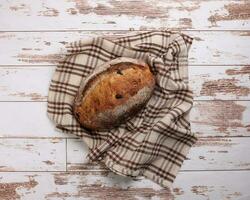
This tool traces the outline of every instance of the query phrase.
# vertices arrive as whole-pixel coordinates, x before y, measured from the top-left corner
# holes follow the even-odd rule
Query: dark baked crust
[[[106,130],[111,128],[117,126],[129,117],[133,116],[144,106],[151,96],[154,88],[155,82],[154,76],[150,70],[149,66],[141,61],[130,59],[126,62],[126,58],[124,62],[113,62],[116,64],[109,64],[104,69],[98,73],[93,72],[92,77],[85,83],[84,87],[80,88],[75,101],[74,108],[74,113],[81,125],[90,130]]]

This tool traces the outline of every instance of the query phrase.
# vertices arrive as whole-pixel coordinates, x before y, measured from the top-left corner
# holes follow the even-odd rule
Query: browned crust
[[[120,62],[109,66],[106,70],[100,72],[92,76],[85,85],[85,86],[80,89],[76,98],[74,108],[74,114],[78,120],[85,128],[95,130],[108,129],[119,124],[127,118],[137,113],[147,102],[152,94],[155,82],[154,76],[151,72],[150,68],[145,62],[141,65],[133,62]]]
[[[123,63],[119,63],[112,65],[110,65],[110,68],[109,68],[105,71],[99,73],[94,76],[88,81],[86,85],[82,91],[82,95],[83,94],[91,87],[92,84],[93,86],[94,82],[98,81],[98,78],[103,75],[111,73],[118,69],[124,70],[128,68],[134,68],[136,67],[141,68],[145,68],[145,66],[135,64],[131,62],[121,62]],[[84,97],[83,95],[82,98]]]

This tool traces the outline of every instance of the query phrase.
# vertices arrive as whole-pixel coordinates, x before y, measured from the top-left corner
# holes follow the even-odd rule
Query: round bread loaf
[[[122,57],[121,57],[110,61],[100,66],[87,78],[82,82],[74,103],[74,112],[75,116],[81,125],[87,129],[92,130],[107,130],[117,126],[140,111],[150,98],[152,95],[155,83],[155,78],[151,71],[149,66],[144,61]]]

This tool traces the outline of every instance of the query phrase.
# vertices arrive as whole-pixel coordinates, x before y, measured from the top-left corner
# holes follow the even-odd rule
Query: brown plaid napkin
[[[47,110],[49,118],[56,124],[56,129],[67,133],[71,133],[81,137],[84,142],[89,146],[89,153],[86,157],[91,161],[97,161],[102,160],[108,168],[118,174],[132,177],[143,176],[154,181],[164,187],[171,186],[190,148],[197,140],[196,136],[190,131],[189,114],[193,101],[192,92],[188,85],[188,67],[187,60],[188,52],[192,42],[192,38],[184,34],[170,31],[149,31],[129,35],[111,40],[100,37],[83,40],[70,43],[67,47],[68,54],[62,62],[60,62],[55,71],[49,89]],[[112,129],[109,131],[89,131],[80,126],[74,117],[72,110],[72,106],[75,96],[82,81],[96,68],[105,62],[118,57],[128,57],[145,60],[148,63],[156,77],[156,86],[153,95],[144,108],[132,118],[122,124],[117,128]]]

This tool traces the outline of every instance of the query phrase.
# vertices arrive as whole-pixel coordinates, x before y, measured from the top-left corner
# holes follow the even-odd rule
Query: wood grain
[[[250,198],[250,162],[249,158],[250,128],[250,76],[250,53],[249,49],[250,39],[250,2],[245,0],[187,0],[183,1],[161,0],[131,0],[127,1],[117,0],[71,0],[51,1],[39,0],[35,1],[27,0],[10,1],[4,0],[0,2],[0,154],[0,200],[7,200],[23,199],[27,200],[42,199],[48,200],[61,199],[67,200],[74,199],[115,199],[119,200],[150,199],[175,199],[180,200],[195,199],[229,200],[238,199],[245,200]],[[192,147],[174,183],[173,190],[165,189],[149,180],[140,177],[136,179],[126,178],[107,171],[103,164],[88,164],[85,159],[88,149],[81,140],[72,135],[59,132],[55,130],[53,125],[46,115],[46,101],[49,83],[56,65],[63,57],[66,51],[65,44],[72,41],[97,36],[104,36],[110,38],[121,36],[132,31],[155,30],[168,29],[179,30],[195,38],[189,54],[189,81],[194,93],[195,103],[190,115],[192,130],[199,138],[198,142]]]
[[[27,138],[19,139],[15,139],[1,138],[0,141],[0,171],[61,171],[66,169],[66,158],[65,151],[66,149],[65,140],[61,139],[25,139]]]
[[[65,44],[76,40],[90,38],[88,37],[103,36],[111,38],[122,36],[129,31],[81,31],[77,32],[4,32],[0,33],[0,44],[6,48],[0,48],[0,53],[1,65],[53,65],[63,58],[63,54],[66,54]],[[183,31],[183,32],[195,38],[189,54],[189,64],[194,65],[249,65],[250,61],[249,55],[250,31],[236,31],[232,32],[226,31]]]
[[[192,131],[202,137],[209,136],[250,136],[250,122],[249,118],[250,114],[250,101],[196,101],[190,115]],[[60,132],[54,130],[54,126],[47,116],[46,111],[46,102],[0,102],[0,137],[72,137],[75,135],[67,134],[63,134]],[[12,125],[14,121],[16,125]]]
[[[181,171],[198,170],[235,170],[250,169],[250,158],[249,158],[250,149],[248,148],[250,144],[250,138],[199,138],[198,142],[192,147],[182,167],[181,166]],[[68,139],[67,146],[67,171],[76,171],[83,170],[81,171],[96,170],[108,170],[103,162],[88,163],[88,160],[85,158],[88,152],[88,149],[81,139]]]
[[[250,66],[198,66],[192,67],[194,66],[189,66],[189,84],[192,89],[194,93],[194,99],[197,100],[249,100],[250,94]]]
[[[0,139],[0,149],[1,153],[0,156],[1,161],[0,172],[15,171],[66,171],[66,163],[68,171],[108,171],[108,170],[103,163],[89,163],[85,158],[88,152],[88,149],[81,139],[67,139],[67,154],[65,147],[65,141],[61,139],[29,139],[25,138],[21,139],[5,138]],[[199,138],[199,141],[191,149],[180,171],[209,170],[243,170],[250,169],[249,148],[250,142],[250,138]],[[67,162],[66,159],[66,153],[67,155]]]
[[[249,89],[250,81],[250,66],[189,66],[189,83],[194,93],[194,100],[250,100],[250,87]],[[0,101],[46,101],[47,97],[49,84],[55,69],[55,66],[39,66],[3,67],[0,67]]]
[[[192,131],[196,133],[201,136],[214,136],[218,135],[223,136],[244,136],[249,135],[250,129],[250,118],[249,120],[250,112],[250,101],[198,101],[194,103],[194,106],[191,111],[190,118]]]
[[[240,0],[222,1],[212,0],[208,1],[204,0],[167,1],[161,0],[148,1],[138,0],[130,0],[125,2],[121,0],[113,0],[103,1],[91,0],[49,1],[40,0],[35,3],[31,0],[20,0],[18,1],[2,1],[0,7],[1,31],[13,31],[62,30],[124,30],[135,29],[137,30],[167,28],[205,30],[249,30],[250,26],[249,19],[250,19],[249,10],[250,5],[248,1]]]
[[[28,67],[0,67],[0,101],[47,101],[47,97],[49,85],[51,79],[55,69],[55,67]]]
[[[31,139],[25,138],[19,139],[9,138],[0,138],[0,152],[1,150],[0,158],[1,162],[0,169],[1,172],[8,171],[85,171],[106,171],[108,170],[103,163],[89,163],[85,158],[89,150],[81,139],[67,139],[67,150],[66,147],[65,139]],[[250,138],[199,138],[198,142],[192,147],[180,171],[209,170],[243,170],[250,169],[250,160],[249,156],[250,151],[249,147],[250,143]]]
[[[57,199],[62,199],[66,200],[73,199],[115,199],[120,200],[127,199],[131,200],[140,199],[174,200],[172,199],[182,200],[191,199],[195,200],[208,199],[219,200],[223,199],[228,200],[245,197],[246,200],[250,195],[249,189],[250,181],[250,171],[207,171],[205,172],[180,172],[174,183],[173,188],[163,188],[149,180],[143,179],[141,178],[133,179],[106,172],[56,172],[30,172],[0,173],[0,188],[2,200],[11,200],[18,199],[23,200],[44,199],[48,200]]]

